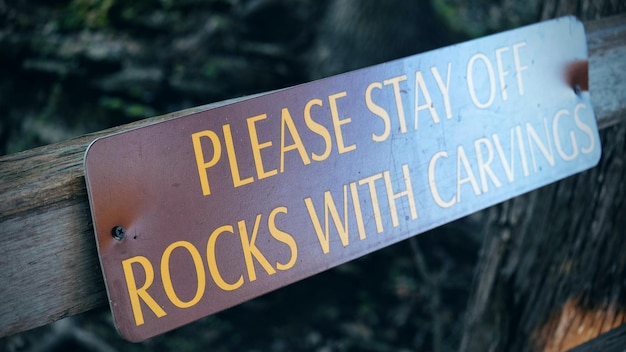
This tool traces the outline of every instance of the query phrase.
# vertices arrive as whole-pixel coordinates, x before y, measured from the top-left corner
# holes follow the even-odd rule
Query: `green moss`
[[[219,64],[213,60],[209,60],[203,65],[202,70],[203,75],[208,78],[217,78],[218,75],[220,70],[218,66]]]
[[[100,29],[106,27],[108,22],[110,8],[115,4],[115,0],[72,0],[66,9],[61,24],[62,28],[68,30],[77,30],[85,28],[90,29]]]
[[[116,113],[120,113],[129,119],[134,120],[148,117],[155,116],[157,113],[155,109],[147,105],[131,102],[121,98],[117,97],[102,97],[99,102],[100,106],[108,110],[110,110]]]
[[[467,15],[464,10],[465,4],[452,0],[433,0],[433,6],[437,14],[452,31],[462,33],[466,33],[473,38],[484,36],[485,34],[484,24],[476,25],[467,20]]]

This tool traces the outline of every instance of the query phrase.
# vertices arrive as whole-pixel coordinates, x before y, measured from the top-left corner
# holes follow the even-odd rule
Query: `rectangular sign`
[[[245,301],[471,213],[594,166],[601,155],[598,131],[587,87],[587,51],[583,24],[569,16],[287,89],[245,101],[94,140],[85,154],[85,172],[100,259],[115,323],[122,336],[131,341],[143,340]]]

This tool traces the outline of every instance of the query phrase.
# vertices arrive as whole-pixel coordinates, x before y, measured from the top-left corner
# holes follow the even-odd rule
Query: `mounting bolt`
[[[125,229],[121,226],[114,226],[112,230],[112,236],[116,239],[114,240],[121,241],[125,236]]]

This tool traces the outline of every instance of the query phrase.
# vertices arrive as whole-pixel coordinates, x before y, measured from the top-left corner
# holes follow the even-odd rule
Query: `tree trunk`
[[[466,315],[461,351],[563,351],[579,345],[626,322],[626,258],[623,254],[626,240],[626,123],[619,123],[602,131],[603,155],[598,167],[486,210],[488,220],[485,225],[485,236]],[[546,0],[541,9],[542,19],[573,13],[584,20],[597,18],[625,10],[626,5],[615,2],[586,0],[574,2]]]

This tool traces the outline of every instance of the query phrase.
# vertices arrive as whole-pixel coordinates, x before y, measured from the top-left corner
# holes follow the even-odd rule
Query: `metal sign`
[[[279,91],[257,98],[98,139],[88,148],[85,158],[86,178],[100,258],[113,315],[119,332],[128,340],[140,341],[240,303],[476,211],[594,166],[600,158],[600,141],[586,82],[586,43],[583,25],[572,17],[546,22]]]

